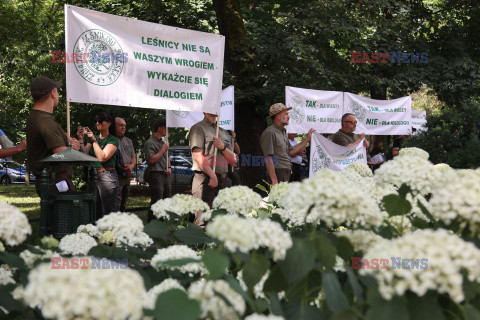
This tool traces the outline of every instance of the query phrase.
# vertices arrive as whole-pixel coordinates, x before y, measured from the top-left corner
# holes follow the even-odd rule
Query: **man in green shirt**
[[[350,146],[355,145],[361,142],[365,137],[365,133],[358,135],[353,133],[356,129],[357,120],[354,114],[347,113],[342,116],[342,128],[337,131],[333,137],[332,142],[342,146]],[[366,138],[363,143],[367,150],[369,146],[369,142]]]

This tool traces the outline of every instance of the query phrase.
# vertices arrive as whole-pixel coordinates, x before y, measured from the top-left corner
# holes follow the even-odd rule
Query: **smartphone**
[[[87,134],[88,130],[87,127],[83,127],[83,130],[84,134]]]

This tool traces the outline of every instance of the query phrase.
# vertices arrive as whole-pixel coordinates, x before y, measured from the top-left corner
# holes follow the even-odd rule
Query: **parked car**
[[[12,183],[25,183],[26,170],[26,166],[13,161],[8,159],[0,159],[0,185],[8,185]],[[31,171],[30,174],[30,182],[35,182],[35,177]]]
[[[192,159],[191,152],[189,147],[171,147],[169,150],[169,157],[172,168],[171,181],[172,187],[177,187],[190,186],[192,182],[194,173],[192,170]],[[137,183],[142,184],[147,184],[144,180],[144,173],[148,166],[148,162],[144,161],[138,166],[137,174],[136,175]]]

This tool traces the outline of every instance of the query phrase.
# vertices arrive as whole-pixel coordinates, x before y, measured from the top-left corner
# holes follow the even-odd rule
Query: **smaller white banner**
[[[427,124],[426,111],[424,110],[412,110],[412,113],[411,126],[417,130],[416,133],[420,131],[427,131]]]
[[[234,86],[229,86],[222,91],[222,96],[220,112],[220,127],[226,130],[230,130],[234,131]],[[175,127],[190,128],[196,123],[200,121],[204,118],[203,112],[196,112],[180,111],[166,110],[166,119],[167,127]]]
[[[366,150],[363,144],[363,140],[355,146],[349,146],[351,147],[337,145],[321,135],[317,133],[313,133],[311,143],[309,176],[312,177],[317,172],[325,168],[335,171],[339,171],[344,169],[349,165],[355,162],[362,162],[367,164]]]
[[[355,115],[358,121],[355,133],[361,134],[362,133],[373,135],[407,135],[411,134],[411,97],[408,96],[392,100],[377,100],[364,97],[350,93],[344,93],[344,113],[351,113]]]
[[[311,128],[315,129],[317,133],[336,133],[341,127],[341,118],[343,114],[343,92],[315,90],[292,87],[285,87],[286,101],[286,106],[293,108],[289,111],[290,119],[289,124],[287,127],[287,132],[292,133],[307,133]]]

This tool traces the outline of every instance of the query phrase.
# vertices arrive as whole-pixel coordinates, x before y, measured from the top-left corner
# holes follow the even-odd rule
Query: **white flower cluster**
[[[436,218],[448,224],[455,220],[459,223],[461,228],[468,225],[472,231],[480,231],[480,171],[476,170],[452,170],[443,174],[433,189],[430,204],[433,208]]]
[[[419,194],[413,196],[409,193],[410,194],[407,194],[406,198],[410,203],[412,207],[410,214],[414,217],[416,217],[422,219],[426,221],[430,221],[430,220],[423,212],[419,206],[418,203],[419,202],[423,205],[434,218],[436,218],[436,213],[431,205],[425,198],[425,197]]]
[[[402,296],[408,289],[419,296],[423,296],[430,290],[448,294],[454,301],[458,303],[464,300],[464,294],[462,286],[462,270],[466,271],[470,281],[480,282],[480,250],[471,243],[465,241],[455,234],[451,234],[446,230],[433,230],[425,229],[393,240],[379,242],[370,248],[362,258],[367,259],[388,259],[390,264],[388,269],[360,269],[361,274],[372,274],[378,281],[380,294],[389,301],[393,296]],[[391,257],[402,260],[401,265],[395,266]],[[408,259],[420,260],[420,265],[414,266]]]
[[[199,273],[203,275],[208,273],[201,261],[201,257],[199,253],[193,250],[185,245],[173,245],[166,248],[159,249],[152,259],[151,265],[158,270],[163,269],[177,270],[183,273]],[[171,260],[179,260],[183,259],[193,259],[199,261],[185,264],[181,266],[170,266],[164,263]]]
[[[378,184],[392,184],[399,187],[404,183],[408,185],[414,192],[424,195],[431,193],[433,185],[442,174],[434,168],[433,164],[424,158],[406,155],[404,156],[396,156],[393,160],[385,162],[375,172],[374,178]]]
[[[204,211],[210,209],[207,203],[201,200],[190,195],[182,194],[177,194],[172,197],[166,199],[162,199],[153,204],[151,208],[154,215],[158,218],[164,218],[168,220],[171,218],[167,213],[167,211],[175,213],[180,216],[197,211]]]
[[[392,216],[387,218],[386,220],[396,231],[398,235],[405,235],[413,232],[415,228],[413,226],[410,220],[407,216],[399,215],[395,215],[397,216]]]
[[[256,314],[252,314],[248,316],[243,320],[284,320],[284,318],[280,316],[277,316],[272,314],[266,315]]]
[[[55,238],[52,236],[44,236],[40,241],[42,245],[46,246],[48,248],[57,248],[59,245],[59,241]]]
[[[64,254],[79,255],[84,255],[88,254],[89,250],[97,245],[96,240],[92,237],[88,235],[83,233],[78,233],[80,234],[75,234],[67,235],[60,240],[59,248]]]
[[[20,253],[19,256],[23,259],[25,263],[28,268],[33,268],[37,260],[50,258],[53,257],[57,257],[61,256],[58,253],[51,250],[47,250],[42,254],[38,254],[34,253],[27,249]],[[37,245],[35,248],[41,251],[43,251]]]
[[[241,315],[245,312],[246,307],[245,302],[241,295],[233,290],[226,281],[222,280],[210,281],[201,280],[193,283],[188,290],[188,294],[189,298],[199,301],[202,311],[201,318],[206,318],[214,320],[235,320],[239,319],[237,313]],[[215,292],[222,294],[229,303],[229,305],[218,295]]]
[[[157,285],[153,287],[145,294],[144,301],[144,308],[147,309],[153,310],[155,307],[155,305],[158,295],[169,290],[174,289],[178,289],[184,291],[185,291],[184,287],[175,279],[165,279],[164,281]]]
[[[275,204],[280,207],[283,207],[283,202],[290,186],[294,188],[297,183],[296,183],[281,182],[277,184],[272,186],[270,192],[268,196],[268,202],[274,204]]]
[[[6,251],[5,250],[5,248],[2,242],[0,240],[0,252]]]
[[[245,186],[236,186],[220,190],[217,196],[214,200],[212,206],[214,208],[222,208],[226,210],[231,214],[247,215],[252,211],[258,209],[262,203],[262,199],[260,195],[249,188]]]
[[[11,283],[14,284],[15,284],[15,280],[13,278],[13,272],[11,268],[7,265],[0,265],[0,286],[5,286]]]
[[[128,213],[116,212],[105,216],[98,220],[96,224],[99,232],[103,233],[106,231],[113,231],[117,242],[125,244],[129,246],[134,246],[147,247],[153,243],[153,241],[147,234],[143,232],[143,223],[137,215]]]
[[[111,244],[117,245],[117,240],[115,237],[115,233],[112,231],[106,231],[102,233],[99,238],[99,243],[106,244],[108,245]]]
[[[373,177],[373,174],[371,170],[368,165],[362,162],[358,162],[358,161],[349,165],[344,169],[347,171],[353,171],[357,173],[361,176],[364,177]]]
[[[16,207],[7,203],[0,202],[0,236],[8,245],[13,246],[17,245],[23,242],[32,232],[31,227],[25,214],[23,213]]]
[[[101,233],[98,228],[95,225],[89,224],[85,225],[80,225],[77,229],[77,233],[84,233],[90,235],[91,237],[98,238],[100,237]]]
[[[429,159],[429,155],[428,152],[427,152],[422,149],[414,147],[409,147],[407,148],[401,148],[398,155],[400,156],[419,157],[424,159],[427,160]]]
[[[32,308],[39,307],[44,317],[61,320],[74,319],[110,319],[114,320],[133,319],[141,319],[142,315],[143,299],[145,292],[143,279],[138,272],[130,269],[52,269],[50,262],[39,265],[28,274],[29,282],[23,293],[23,300]]]
[[[373,245],[377,243],[386,240],[378,235],[370,231],[364,230],[350,230],[346,229],[339,232],[337,234],[338,237],[345,237],[350,241],[353,246],[355,251],[365,252]]]
[[[293,244],[290,233],[282,229],[279,223],[266,219],[243,218],[235,215],[225,215],[216,217],[212,222],[207,225],[206,230],[207,234],[222,241],[227,249],[232,252],[238,250],[247,254],[250,250],[266,247],[273,253],[273,258],[275,261],[284,259],[287,251]]]
[[[290,189],[284,202],[284,210],[279,213],[284,220],[289,220],[292,225],[299,226],[303,225],[305,222],[310,223],[318,224],[322,222],[331,227],[343,224],[350,226],[376,227],[381,225],[382,219],[378,205],[370,196],[355,186],[349,181],[338,174],[330,170],[323,170],[311,178],[303,180],[296,188]]]
[[[454,170],[447,164],[443,163],[439,163],[439,164],[434,165],[435,169],[436,169],[441,172],[443,173],[447,172],[451,170]]]

